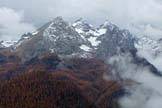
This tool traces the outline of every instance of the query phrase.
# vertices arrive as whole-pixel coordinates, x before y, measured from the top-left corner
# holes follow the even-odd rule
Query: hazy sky
[[[3,39],[18,39],[23,32],[31,31],[40,26],[51,19],[57,16],[63,16],[66,20],[71,21],[75,21],[73,20],[82,17],[86,20],[93,24],[98,24],[102,23],[107,19],[111,21],[119,26],[123,28],[127,28],[134,33],[138,34],[143,35],[143,34],[152,36],[153,38],[162,37],[162,0],[0,0],[0,38]]]

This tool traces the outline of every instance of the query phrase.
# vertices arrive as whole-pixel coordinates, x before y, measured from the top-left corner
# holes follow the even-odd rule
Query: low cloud
[[[162,43],[161,39],[160,41],[154,40],[156,39],[147,40],[147,38],[144,38],[142,42],[138,42],[141,44],[137,45],[139,44],[135,44],[136,47],[138,51],[137,53],[139,57],[140,56],[142,58],[144,58],[153,65],[162,73],[162,65],[161,67],[162,61]]]
[[[31,24],[24,22],[24,19],[23,12],[17,12],[14,10],[9,8],[3,7],[1,8],[0,9],[0,40],[15,40],[19,39],[21,35],[27,32],[31,32],[36,29],[35,28],[32,24]]]
[[[160,108],[162,105],[161,100],[162,102],[162,88],[160,85],[162,81],[162,77],[156,75],[151,72],[148,67],[143,67],[142,65],[138,65],[132,62],[132,58],[129,53],[125,55],[120,55],[112,57],[109,61],[108,59],[108,63],[116,67],[114,71],[115,75],[114,77],[116,77],[116,75],[120,76],[120,78],[125,79],[129,79],[138,83],[134,83],[134,85],[130,87],[131,86],[126,86],[125,88],[130,94],[127,95],[123,97],[119,100],[119,105],[120,103],[121,108]]]

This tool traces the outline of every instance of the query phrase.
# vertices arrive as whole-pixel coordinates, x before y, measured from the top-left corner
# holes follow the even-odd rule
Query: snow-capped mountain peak
[[[146,51],[147,52],[153,56],[156,56],[162,53],[162,43],[161,42],[150,38],[151,37],[144,36],[140,38],[139,37],[137,43],[135,43],[136,48],[141,51],[142,49],[142,51]]]
[[[15,50],[21,57],[22,55],[23,61],[24,61],[28,60],[43,53],[48,52],[55,53],[61,55],[72,55],[76,53],[80,53],[89,51],[91,48],[90,44],[87,39],[83,39],[85,38],[79,34],[71,24],[65,21],[60,17],[57,17],[40,28],[39,28],[35,34],[31,33],[31,37],[28,38],[30,39],[26,39],[27,36],[25,36],[25,39],[22,37],[22,41],[19,41],[19,43]],[[87,49],[88,47],[88,51]]]
[[[63,35],[64,33],[64,36],[68,36],[67,31],[70,32],[72,32],[72,28],[69,23],[68,23],[61,18],[63,17],[58,17],[54,19],[49,23],[48,28],[47,26],[43,32],[43,36],[46,38],[50,38],[49,39],[54,42],[58,39],[56,38],[60,38],[57,36],[61,34]],[[72,36],[69,36],[69,38],[72,38]]]
[[[118,53],[119,49],[123,51],[124,52],[128,52],[133,50],[136,51],[135,44],[135,39],[128,30],[123,30],[114,24],[108,21],[107,21],[99,27],[98,28],[90,24],[86,21],[82,19],[80,19],[71,24],[65,21],[60,17],[57,17],[52,20],[37,30],[36,32],[23,35],[19,41],[14,46],[15,51],[19,53],[20,56],[23,56],[24,60],[30,59],[44,52],[49,52],[56,53],[62,55],[72,55],[78,53],[82,54],[85,53],[92,53],[96,52],[96,55],[102,57],[102,58],[109,57],[110,57]],[[140,44],[140,42],[138,39],[139,43],[137,44]]]
[[[99,45],[100,41],[97,40],[97,37],[100,35],[98,31],[94,26],[90,24],[86,21],[81,18],[81,19],[78,20],[73,23],[72,25],[75,29],[76,33],[77,31],[78,33],[82,38],[90,43],[93,48],[91,49],[96,49],[94,48],[97,47]],[[89,51],[90,50],[86,50],[91,48],[88,48],[86,45],[86,48],[82,45],[81,49],[85,48],[85,51]]]
[[[116,25],[111,22],[107,20],[100,26],[100,28],[105,29],[109,29],[111,32],[114,28],[118,28]]]
[[[84,32],[89,32],[91,30],[95,31],[95,28],[85,20],[84,21],[81,17],[80,19],[76,20],[72,25],[74,28],[82,30]]]

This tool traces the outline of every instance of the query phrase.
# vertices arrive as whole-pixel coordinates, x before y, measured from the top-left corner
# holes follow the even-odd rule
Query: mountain
[[[126,30],[121,30],[115,25],[107,21],[102,25],[98,28],[96,28],[89,24],[84,20],[80,19],[76,21],[72,24],[70,24],[62,19],[61,17],[57,17],[40,28],[34,33],[30,33],[23,35],[19,41],[15,44],[13,49],[15,49],[14,51],[25,61],[33,58],[43,53],[48,52],[57,53],[57,54],[65,56],[65,55],[88,54],[86,53],[92,54],[99,56],[103,58],[110,57],[118,53],[119,49],[125,51],[135,50],[134,43],[134,39],[132,35]]]
[[[37,30],[36,33],[30,34],[24,37],[28,37],[27,39],[23,37],[18,42],[16,45],[15,52],[21,57],[23,61],[29,60],[43,53],[49,52],[56,53],[60,55],[70,55],[80,53],[84,51],[79,47],[82,45],[88,45],[88,42],[81,37],[70,24],[69,24],[61,18],[59,17],[57,17]]]
[[[34,32],[25,34],[15,43],[2,41],[0,44],[0,65],[0,107],[11,108],[9,107],[18,108],[33,108],[37,107],[50,108],[97,108],[105,108],[109,107],[114,108],[120,108],[119,106],[118,99],[126,93],[128,96],[127,87],[139,85],[138,80],[134,80],[133,78],[124,79],[122,76],[127,70],[133,72],[138,71],[139,68],[148,69],[157,76],[162,76],[162,74],[153,62],[147,58],[146,54],[150,54],[152,58],[161,56],[161,50],[162,40],[154,40],[148,37],[138,38],[134,36],[127,30],[120,29],[118,26],[108,21],[105,22],[97,28],[82,19],[80,19],[71,24],[59,17],[57,17],[50,21]],[[112,58],[119,59],[114,63],[107,62],[112,60]],[[139,54],[144,52],[145,52],[143,56]],[[122,58],[124,54],[126,58]],[[113,75],[117,75],[114,78]]]
[[[161,39],[157,40],[149,38],[151,37],[144,36],[140,38],[138,38],[138,42],[136,44],[135,42],[135,47],[139,50],[144,50],[148,52],[149,52],[149,54],[155,57],[161,54],[162,52],[162,43]]]
[[[96,49],[100,42],[100,41],[97,40],[97,38],[101,35],[103,34],[94,27],[88,23],[84,20],[82,19],[78,19],[80,20],[74,21],[76,22],[72,24],[74,25],[72,25],[75,29],[80,35],[82,37],[86,40],[88,40],[91,45],[91,49]],[[104,35],[104,32],[103,33]]]
[[[136,39],[133,36],[128,30],[121,30],[120,28],[113,24],[108,22],[105,22],[104,24],[100,26],[99,30],[105,30],[106,32],[99,37],[98,38],[99,42],[100,40],[100,45],[99,43],[96,53],[97,51],[97,56],[106,59],[104,58],[109,58],[115,55],[120,53],[121,52],[126,53],[136,51],[136,49],[134,45]]]
[[[17,56],[21,58],[22,62],[26,62],[31,60],[32,59],[45,53],[54,53],[64,58],[73,56],[86,57],[95,57],[101,59],[105,61],[112,57],[116,55],[119,55],[123,53],[129,53],[131,54],[133,58],[133,62],[151,67],[151,70],[154,70],[154,73],[160,73],[151,62],[144,57],[140,57],[137,53],[139,49],[145,45],[145,48],[149,47],[154,53],[155,51],[155,55],[160,51],[158,47],[160,47],[160,39],[158,43],[156,42],[158,41],[150,41],[151,39],[143,37],[144,38],[137,38],[131,34],[128,30],[120,29],[119,27],[112,23],[108,21],[106,21],[101,25],[97,28],[90,24],[86,21],[82,19],[79,19],[75,21],[75,22],[71,24],[65,21],[60,17],[57,17],[52,20],[44,25],[33,33],[30,33],[24,34],[18,42],[11,46],[12,52],[14,52]]]

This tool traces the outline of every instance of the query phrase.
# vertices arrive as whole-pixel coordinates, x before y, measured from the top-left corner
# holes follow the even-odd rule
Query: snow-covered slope
[[[128,50],[135,49],[134,44],[134,40],[133,36],[128,32],[130,31],[124,30],[120,30],[120,28],[108,21],[105,21],[105,23],[101,25],[97,28],[92,25],[88,23],[84,20],[82,19],[78,19],[73,25],[73,26],[75,29],[80,35],[84,40],[88,40],[91,44],[92,47],[86,46],[85,49],[86,50],[88,49],[90,52],[90,49],[97,50],[98,55],[101,56],[111,56],[117,53],[118,51],[118,49],[126,49]]]
[[[126,51],[135,50],[134,43],[134,39],[132,35],[126,30],[121,30],[120,28],[113,24],[107,21],[103,24],[97,28],[83,20],[84,19],[80,19],[76,21],[72,24],[70,24],[62,19],[61,17],[57,17],[40,28],[35,32],[33,33],[24,34],[18,42],[12,46],[15,52],[17,52],[19,56],[23,58],[25,60],[24,61],[32,58],[45,52],[49,52],[56,53],[62,55],[66,55],[83,54],[87,53],[91,55],[92,54],[98,57],[105,58],[110,57],[116,54],[121,50]]]
[[[136,44],[135,42],[135,47],[137,48],[138,52],[137,54],[142,57],[144,58],[157,68],[158,70],[162,72],[162,66],[161,68],[162,60],[162,44],[161,40],[155,40],[145,36],[146,37],[139,38],[137,42]]]
[[[85,48],[85,51],[88,47],[89,50],[93,50],[94,49],[99,45],[100,41],[96,39],[101,35],[98,33],[98,30],[90,24],[85,21],[86,20],[80,19],[76,21],[74,21],[76,22],[71,25],[74,27],[76,32],[78,32],[79,35],[85,40],[89,42],[91,47],[87,46],[85,47],[83,48],[82,46],[83,50]],[[81,45],[84,46],[86,45]]]
[[[69,52],[69,54],[81,52],[89,52],[87,53],[93,52],[97,50],[99,54],[110,53],[107,55],[111,56],[116,53],[118,49],[122,49],[122,48],[126,49],[130,50],[128,49],[134,48],[132,44],[134,40],[133,40],[132,36],[129,32],[125,30],[121,30],[115,25],[108,21],[107,21],[99,27],[97,28],[82,19],[80,19],[76,21],[72,24],[70,24],[59,17],[57,17],[37,30],[36,32],[23,35],[19,41],[14,45],[14,49],[22,49],[22,47],[27,46],[25,47],[30,46],[30,44],[32,44],[39,47],[34,49],[42,48],[42,46],[45,51],[49,51],[61,54],[65,54],[65,52]],[[75,48],[71,49],[72,46],[75,46]],[[38,46],[34,44],[39,44],[39,46]]]
[[[162,53],[162,42],[160,40],[156,40],[152,39],[149,37],[144,36],[144,37],[139,38],[137,42],[138,43],[135,43],[136,48],[139,50],[143,50],[147,52],[153,56],[155,57]]]
[[[57,17],[40,28],[35,32],[34,33],[30,33],[23,35],[19,41],[15,44],[12,46],[14,50],[23,60],[24,61],[29,60],[37,56],[47,52],[56,53],[62,56],[79,55],[83,56],[88,55],[88,57],[93,56],[100,58],[104,60],[120,53],[127,53],[132,52],[135,56],[138,49],[138,55],[146,59],[152,64],[156,66],[159,63],[154,63],[153,58],[149,59],[147,58],[150,58],[150,56],[148,57],[144,54],[143,56],[139,54],[143,54],[140,52],[144,52],[148,51],[147,55],[148,54],[151,54],[151,56],[152,57],[157,57],[157,55],[161,55],[161,40],[157,41],[144,37],[140,39],[136,38],[127,30],[123,30],[114,24],[108,21],[107,21],[98,27],[95,27],[86,21],[82,19],[80,19],[76,21],[72,24],[70,24],[62,19],[61,17]]]
[[[85,40],[84,37],[80,36],[76,31],[68,22],[64,21],[61,17],[57,17],[37,30],[37,32],[35,33],[28,34],[22,37],[16,45],[15,48],[15,52],[17,52],[19,56],[21,56],[24,60],[22,61],[25,61],[43,53],[49,52],[56,53],[60,55],[72,55],[76,53],[81,53],[89,51],[89,50],[83,48],[90,48],[91,50],[91,45],[88,40]],[[83,47],[83,45],[86,46],[86,47]]]
[[[91,43],[92,49],[89,47],[85,45],[83,45],[80,47],[86,51],[90,51],[93,49],[94,52],[94,49],[97,56],[98,57],[103,59],[108,58],[120,53],[120,52],[125,53],[129,52],[133,54],[135,58],[133,59],[137,59],[137,58],[139,59],[134,61],[137,63],[141,63],[144,65],[150,65],[151,69],[157,71],[155,68],[155,67],[160,71],[158,72],[154,72],[157,73],[162,72],[162,68],[161,68],[160,64],[162,64],[162,41],[160,40],[156,40],[149,38],[151,37],[144,36],[140,38],[138,38],[135,36],[134,36],[127,30],[120,29],[119,27],[112,23],[108,21],[104,21],[106,22],[100,26],[101,27],[96,28],[92,25],[88,23],[84,20],[82,19],[78,19],[73,25],[73,26],[83,39],[87,40]],[[137,51],[137,56],[136,54]],[[137,57],[139,56],[140,58]]]
[[[98,37],[98,40],[101,41],[101,42],[98,47],[97,50],[97,56],[103,58],[108,58],[113,56],[121,52],[127,52],[134,51],[137,49],[134,47],[135,39],[131,33],[127,30],[123,30],[118,27],[115,25],[107,21],[102,25],[101,25],[99,29],[97,30],[102,31],[106,31],[106,32]]]

